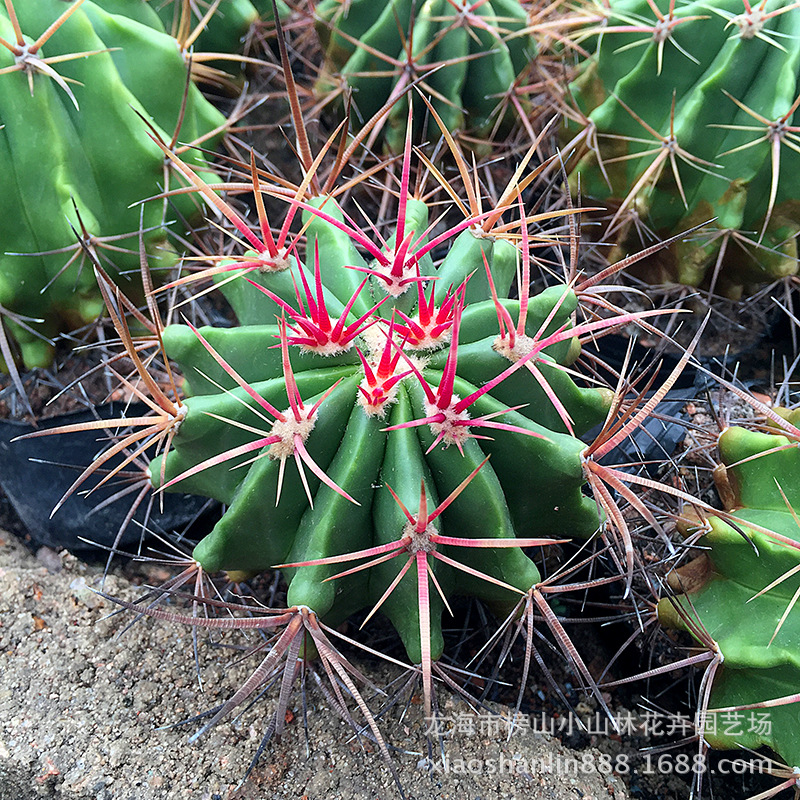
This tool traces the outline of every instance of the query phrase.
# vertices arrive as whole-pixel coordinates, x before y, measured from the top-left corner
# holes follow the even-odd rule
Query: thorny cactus
[[[213,144],[225,126],[225,118],[210,105],[193,85],[187,87],[186,67],[173,39],[165,33],[154,11],[134,0],[111,3],[77,2],[67,7],[58,0],[13,3],[9,0],[0,15],[0,111],[0,158],[6,178],[0,202],[0,308],[2,321],[18,344],[22,362],[27,368],[49,364],[53,350],[47,339],[64,328],[72,329],[96,318],[103,307],[92,269],[81,270],[83,244],[98,254],[113,253],[115,275],[136,270],[139,262],[137,235],[142,222],[147,249],[156,259],[154,265],[169,267],[175,262],[166,231],[181,232],[183,220],[197,216],[197,203],[189,196],[137,206],[173,183],[162,152],[150,133],[176,146],[177,141]],[[200,170],[208,170],[204,154],[191,150],[184,155]],[[12,351],[4,335],[3,360],[8,360]],[[137,112],[152,126],[150,131]]]
[[[800,666],[797,605],[800,589],[800,432],[791,421],[796,412],[783,418],[770,410],[773,428],[769,433],[731,426],[718,437],[722,463],[714,474],[725,509],[717,516],[704,515],[702,522],[690,509],[681,522],[680,530],[706,552],[671,574],[668,582],[679,595],[659,601],[659,618],[667,625],[688,630],[708,651],[694,660],[708,662],[699,722],[708,745],[724,749],[770,747],[793,769],[800,765],[800,729],[798,721]]]
[[[516,300],[510,298],[519,253],[509,241],[481,236],[470,219],[429,240],[428,206],[402,192],[397,228],[391,240],[375,245],[346,219],[333,201],[305,209],[307,252],[305,266],[294,254],[245,233],[254,251],[217,273],[240,324],[234,329],[167,327],[163,336],[165,350],[185,374],[183,414],[167,454],[150,466],[155,485],[215,497],[228,506],[223,518],[192,554],[204,570],[256,572],[287,563],[288,605],[308,608],[330,625],[363,608],[380,607],[396,627],[412,662],[429,667],[442,653],[441,616],[449,595],[478,595],[504,615],[541,577],[524,550],[550,536],[591,536],[599,525],[596,505],[581,493],[583,444],[573,435],[604,418],[608,397],[596,389],[580,389],[560,367],[576,358],[580,331],[568,322],[577,304],[573,291],[562,286]],[[449,251],[436,268],[430,254],[444,245]],[[353,570],[336,565],[375,558]],[[531,493],[528,481],[535,478],[539,490]]]
[[[537,618],[543,617],[580,680],[606,707],[595,681],[547,600],[553,592],[582,590],[585,582],[560,583],[596,555],[543,578],[528,548],[594,535],[607,513],[601,536],[621,574],[601,581],[631,580],[636,561],[631,533],[613,499],[611,489],[632,498],[628,474],[598,462],[649,415],[663,391],[638,410],[615,406],[599,437],[588,447],[576,436],[608,415],[611,392],[577,386],[572,375],[582,339],[661,312],[622,313],[600,295],[591,296],[596,278],[531,293],[532,225],[573,212],[524,213],[520,178],[536,143],[496,205],[484,211],[470,184],[461,222],[429,221],[429,205],[411,192],[411,127],[409,115],[392,236],[363,232],[330,195],[264,184],[253,160],[250,169],[259,225],[250,225],[165,146],[165,155],[206,201],[225,216],[247,251],[214,258],[214,266],[179,278],[164,289],[212,277],[229,301],[240,323],[235,328],[161,326],[151,299],[151,338],[183,371],[182,393],[174,380],[156,382],[120,314],[122,295],[100,276],[113,322],[139,375],[125,384],[154,411],[140,418],[103,421],[98,427],[123,431],[112,448],[85,469],[66,496],[91,475],[102,476],[111,454],[123,453],[126,465],[146,452],[161,452],[150,464],[148,486],[215,497],[227,506],[215,529],[197,544],[183,571],[155,593],[159,599],[193,582],[196,608],[220,606],[203,587],[204,575],[225,570],[234,582],[279,566],[289,586],[285,608],[246,607],[247,618],[217,619],[124,603],[142,614],[203,627],[254,628],[278,634],[251,677],[192,738],[202,734],[281,670],[284,688],[264,739],[281,732],[291,680],[313,655],[347,687],[388,760],[378,725],[353,682],[365,680],[333,645],[337,625],[358,610],[387,615],[423,685],[425,715],[433,715],[435,680],[456,686],[439,662],[443,652],[442,616],[454,596],[480,597],[500,618],[499,628],[527,638],[526,671],[537,647],[531,639]],[[263,195],[284,199],[289,209],[277,228],[268,219]],[[576,319],[577,293],[606,311],[583,322]],[[298,255],[297,225],[303,223],[305,262]],[[338,713],[351,719],[334,683]],[[30,434],[36,436],[82,429],[80,425]],[[459,164],[466,185],[470,174],[463,155]],[[594,500],[581,491],[589,482]]]
[[[405,94],[413,82],[430,98],[450,132],[465,131],[481,140],[489,137],[511,117],[510,103],[520,104],[512,87],[535,54],[534,40],[526,34],[526,12],[517,0],[480,0],[471,3],[452,0],[393,0],[389,2],[323,0],[316,8],[317,30],[324,50],[328,74],[323,74],[316,84],[316,93],[330,102],[332,90],[346,86],[353,91],[353,106],[364,123],[387,105],[392,105],[387,117],[374,131],[383,130],[389,151],[399,152],[402,148],[407,107]]]
[[[734,297],[749,285],[778,279],[797,272],[796,234],[800,231],[800,201],[795,178],[800,165],[796,118],[800,80],[800,4],[764,0],[756,6],[740,0],[710,0],[681,4],[676,10],[674,0],[613,0],[606,9],[599,6],[589,29],[595,50],[570,88],[574,105],[566,104],[567,134],[582,156],[572,172],[573,189],[580,183],[581,193],[608,205],[612,218],[608,235],[630,253],[657,237],[665,238],[708,221],[707,228],[652,258],[644,274],[654,282],[669,280],[695,286],[704,284]]]
[[[108,311],[136,374],[121,378],[126,391],[150,406],[151,414],[90,423],[90,429],[112,431],[117,440],[80,474],[65,498],[93,474],[105,484],[132,467],[137,503],[151,490],[191,491],[219,499],[228,507],[215,529],[196,546],[183,571],[135,604],[117,601],[143,615],[214,629],[259,630],[267,640],[252,650],[262,659],[250,677],[191,738],[195,739],[277,679],[282,688],[264,740],[282,731],[292,681],[318,657],[333,687],[326,695],[339,714],[351,721],[344,696],[354,698],[385,758],[389,756],[374,717],[354,684],[367,681],[335,647],[339,623],[356,611],[385,612],[407,651],[414,683],[421,676],[426,716],[434,714],[434,682],[458,688],[439,660],[443,653],[442,617],[454,596],[479,597],[504,621],[490,641],[506,651],[521,633],[526,645],[524,676],[537,654],[532,627],[542,618],[581,682],[607,708],[595,681],[547,600],[550,595],[625,579],[628,595],[637,561],[629,519],[617,506],[616,495],[657,528],[653,512],[628,484],[650,489],[653,481],[599,462],[651,414],[689,359],[687,352],[660,390],[631,404],[605,390],[579,387],[573,378],[583,339],[660,312],[624,313],[614,306],[600,282],[634,258],[583,281],[576,276],[577,226],[573,225],[568,283],[531,294],[532,227],[567,212],[526,213],[521,193],[548,164],[522,177],[540,142],[535,142],[509,184],[487,211],[464,156],[456,159],[468,200],[459,200],[451,186],[443,186],[465,219],[457,223],[411,189],[412,115],[409,109],[402,161],[389,168],[386,181],[397,180],[397,215],[392,236],[381,237],[383,220],[363,231],[334,199],[344,145],[327,180],[316,180],[321,157],[312,159],[303,124],[295,124],[304,178],[298,187],[249,165],[234,163],[233,192],[252,191],[259,221],[250,225],[162,140],[159,145],[167,164],[231,225],[232,242],[210,268],[175,279],[166,289],[213,277],[240,323],[235,328],[162,327],[154,295],[148,294],[149,335],[133,339],[123,311],[148,322],[99,269],[97,276]],[[289,584],[285,608],[216,601],[204,584],[206,572],[225,571],[234,583],[277,565]],[[599,529],[605,547],[543,578],[529,549],[574,537],[588,538]],[[605,553],[619,573],[582,582],[572,575]],[[156,602],[188,588],[192,591],[192,616],[156,607]],[[146,351],[153,344],[181,367],[183,381],[174,380],[168,361],[162,374]],[[265,197],[289,206],[281,226],[272,225],[265,208]],[[589,446],[576,437],[606,417],[602,432]],[[431,109],[454,156],[460,155],[443,120]],[[87,429],[83,423],[28,435],[37,436]],[[445,184],[444,173],[423,158],[424,168]],[[205,615],[216,607],[232,612],[232,619]],[[143,459],[158,453],[146,471],[140,472]]]

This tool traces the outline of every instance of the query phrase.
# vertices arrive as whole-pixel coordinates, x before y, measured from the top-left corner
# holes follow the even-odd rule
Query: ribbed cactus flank
[[[516,0],[489,0],[467,3],[444,0],[393,0],[381,4],[365,0],[324,0],[316,7],[317,29],[324,49],[328,72],[317,83],[317,93],[324,96],[342,82],[353,91],[353,106],[364,123],[389,102],[394,104],[382,126],[388,148],[396,152],[402,149],[408,100],[403,93],[417,79],[420,91],[429,96],[450,132],[466,130],[474,137],[485,138],[510,118],[509,96],[516,80],[536,52],[534,40],[525,33],[526,11]]]
[[[144,241],[157,269],[171,266],[175,260],[166,231],[182,232],[182,220],[197,217],[197,202],[187,195],[139,206],[140,201],[159,194],[170,181],[163,154],[139,114],[152,124],[154,133],[170,143],[180,120],[179,140],[212,146],[226,120],[190,85],[183,115],[181,111],[186,83],[186,66],[174,40],[165,33],[154,10],[133,0],[102,3],[85,2],[68,6],[58,0],[17,1],[13,23],[6,10],[0,11],[0,36],[14,48],[0,47],[0,153],[5,185],[0,197],[0,306],[12,315],[45,320],[29,325],[45,338],[87,323],[100,314],[102,303],[90,265],[85,268],[76,233],[126,285],[125,273],[137,272],[140,222],[144,231]],[[16,340],[24,367],[48,365],[52,357],[52,347],[9,317],[3,322]],[[187,150],[184,157],[202,171],[209,169],[203,154]],[[113,255],[113,269],[102,254]],[[47,33],[50,26],[61,18],[61,25]]]
[[[688,629],[714,654],[716,668],[704,723],[705,737],[711,746],[726,749],[770,747],[791,767],[800,765],[800,729],[797,724],[799,710],[797,693],[800,682],[800,618],[796,604],[800,593],[800,456],[797,446],[797,430],[764,434],[732,426],[718,439],[722,462],[715,475],[726,512],[707,520],[697,544],[707,551],[671,576],[670,584],[683,594],[659,602],[659,616],[667,625]],[[680,525],[686,534],[699,532],[691,517]]]
[[[607,234],[627,252],[634,252],[657,237],[666,238],[707,221],[707,227],[650,261],[647,277],[655,282],[669,280],[691,285],[711,285],[734,298],[750,285],[778,279],[797,272],[796,234],[800,229],[800,198],[795,177],[800,167],[797,106],[800,70],[800,8],[777,0],[747,6],[739,0],[714,0],[677,5],[660,0],[655,5],[644,0],[612,0],[602,23],[592,22],[587,46],[594,51],[570,89],[575,102],[567,112],[566,137],[582,144],[582,157],[572,171],[573,187],[580,176],[581,193],[608,205],[613,219]]]

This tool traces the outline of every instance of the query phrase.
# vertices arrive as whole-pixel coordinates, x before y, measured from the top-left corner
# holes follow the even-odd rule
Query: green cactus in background
[[[493,0],[468,4],[441,0],[392,0],[383,4],[365,0],[323,0],[316,8],[317,29],[324,51],[328,71],[317,81],[317,94],[324,97],[346,84],[353,92],[353,105],[365,123],[387,103],[393,103],[387,118],[381,125],[389,151],[398,152],[402,149],[407,109],[406,88],[418,78],[420,91],[429,96],[449,131],[468,131],[473,137],[486,138],[510,119],[509,92],[537,50],[532,38],[525,33],[526,12],[517,0]]]
[[[205,53],[235,53],[241,50],[241,44],[253,24],[259,21],[270,21],[274,19],[272,0],[220,0],[204,26],[192,43],[194,48]],[[199,6],[191,0],[139,0],[143,3],[149,3],[157,12],[165,28],[180,41],[201,23],[209,11],[209,7]],[[283,0],[277,0],[278,13],[282,20],[289,16],[290,10]]]
[[[800,168],[800,151],[796,112],[800,80],[800,6],[772,0],[751,7],[740,0],[706,0],[682,4],[678,9],[662,0],[658,14],[647,0],[612,0],[609,9],[597,9],[604,22],[588,24],[595,54],[583,64],[571,90],[576,105],[566,108],[566,135],[583,144],[570,177],[575,189],[579,175],[582,194],[607,204],[613,217],[608,236],[627,252],[636,252],[654,236],[664,239],[707,221],[709,227],[649,261],[648,279],[716,287],[730,296],[738,296],[747,285],[778,279],[797,272],[796,234],[800,231],[800,197],[795,176]]]
[[[197,201],[186,195],[173,198],[169,204],[159,201],[136,205],[172,183],[162,152],[137,112],[150,122],[156,135],[170,143],[179,123],[186,84],[186,67],[173,39],[166,34],[154,11],[136,0],[79,1],[67,8],[58,0],[10,4],[0,15],[0,35],[5,41],[0,58],[0,160],[5,178],[0,205],[0,304],[6,315],[4,323],[16,341],[25,367],[46,366],[52,358],[52,346],[33,333],[46,337],[90,322],[103,308],[92,269],[80,269],[84,259],[75,232],[102,260],[105,247],[112,251],[117,274],[136,271],[138,264],[138,236],[141,212],[145,243],[157,267],[170,267],[175,261],[165,227],[179,234],[182,220],[197,216]],[[225,124],[225,119],[190,85],[179,132],[180,142],[202,141],[205,147],[213,146]],[[209,175],[204,154],[186,149],[183,157]],[[30,322],[29,329],[15,321],[26,318],[44,318],[43,324]]]
[[[712,677],[704,722],[705,738],[712,747],[725,749],[771,747],[791,768],[800,765],[800,697],[797,693],[800,685],[800,617],[795,606],[800,595],[800,505],[800,431],[792,424],[776,418],[780,424],[775,433],[760,433],[737,427],[727,429],[718,438],[722,464],[715,474],[726,511],[706,519],[700,528],[691,514],[680,524],[684,535],[704,533],[696,542],[708,552],[679,570],[670,579],[671,586],[685,593],[659,602],[659,616],[668,626],[687,629],[710,650]]]

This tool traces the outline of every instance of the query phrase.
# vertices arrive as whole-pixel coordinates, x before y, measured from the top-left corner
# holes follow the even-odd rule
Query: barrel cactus
[[[198,206],[191,196],[176,197],[170,202],[137,203],[158,194],[170,180],[162,152],[152,136],[171,142],[177,133],[181,142],[203,141],[206,147],[214,143],[226,121],[191,85],[181,115],[187,72],[182,57],[153,10],[134,0],[99,3],[79,0],[68,7],[58,0],[11,3],[0,14],[0,119],[1,158],[6,179],[1,205],[0,305],[8,314],[4,323],[17,342],[22,363],[27,367],[48,365],[53,348],[45,338],[95,319],[103,307],[92,270],[80,270],[84,258],[75,234],[99,256],[112,252],[115,275],[136,270],[139,262],[137,232],[143,227],[145,245],[160,267],[170,267],[175,261],[167,236],[168,229],[179,233],[181,220],[196,217]],[[186,151],[184,157],[208,175],[204,154]],[[25,317],[44,320],[24,327],[13,320]],[[137,112],[153,126],[149,130]],[[136,15],[125,13],[135,6]]]
[[[688,630],[709,650],[710,678],[700,717],[705,739],[712,747],[725,749],[771,747],[791,768],[800,765],[800,730],[797,726],[800,676],[797,601],[800,596],[800,513],[800,431],[792,422],[791,412],[785,420],[771,412],[776,426],[768,433],[737,427],[727,428],[718,438],[722,462],[715,475],[725,509],[717,516],[709,516],[700,524],[695,514],[687,513],[680,526],[684,534],[693,536],[706,553],[678,570],[669,579],[678,596],[660,601],[658,611],[663,623]]]
[[[223,518],[192,554],[204,570],[259,571],[286,564],[290,606],[307,607],[330,624],[377,603],[394,624],[413,662],[430,666],[442,653],[441,617],[446,598],[454,593],[479,595],[505,614],[539,579],[537,568],[521,548],[553,535],[590,536],[599,524],[595,504],[581,493],[583,443],[573,435],[604,417],[607,399],[601,391],[580,388],[558,367],[576,356],[577,339],[569,320],[577,301],[568,287],[554,287],[524,301],[509,299],[518,254],[510,242],[478,237],[465,224],[427,243],[428,207],[410,197],[403,202],[397,231],[387,246],[374,246],[350,228],[333,202],[306,212],[308,251],[305,266],[293,257],[268,264],[258,251],[226,273],[222,287],[241,324],[234,329],[167,327],[163,337],[166,352],[181,368],[189,397],[170,451],[150,467],[155,485],[216,497],[228,506]],[[437,270],[429,251],[446,241],[451,247]],[[369,570],[338,568],[344,561],[376,558]],[[367,264],[353,244],[365,247],[374,260]]]
[[[389,149],[397,153],[402,149],[407,105],[405,93],[415,80],[421,91],[430,97],[450,132],[465,131],[482,140],[509,121],[508,94],[536,51],[534,40],[525,33],[527,16],[518,0],[494,0],[471,3],[454,3],[447,0],[394,0],[387,2],[324,0],[316,7],[316,26],[323,47],[327,71],[317,82],[317,94],[328,99],[331,91],[346,84],[353,92],[353,106],[365,123],[386,104],[393,104],[381,126]]]
[[[800,229],[795,175],[800,164],[796,119],[797,99],[800,88],[800,8],[797,3],[763,2],[753,6],[741,0],[707,0],[676,5],[673,1],[613,0],[603,12],[604,21],[589,23],[587,44],[595,49],[570,88],[575,104],[567,112],[566,137],[584,144],[571,178],[583,193],[608,205],[613,218],[608,233],[625,251],[637,251],[650,236],[665,238],[704,222],[707,229],[650,260],[648,276],[653,281],[671,280],[690,285],[713,285],[733,297],[750,285],[778,279],[797,272],[796,234]]]
[[[249,608],[249,621],[186,617],[142,603],[140,613],[208,627],[242,626],[284,631],[252,677],[208,725],[241,703],[284,658],[287,682],[292,679],[298,654],[315,654],[342,678],[356,674],[330,642],[330,628],[361,609],[387,615],[423,681],[426,713],[431,715],[433,678],[443,651],[442,615],[454,595],[481,597],[508,625],[543,614],[589,687],[598,688],[546,599],[554,576],[543,579],[526,548],[595,534],[602,519],[597,504],[581,490],[599,469],[587,465],[595,456],[577,436],[605,418],[612,400],[609,390],[578,387],[569,368],[580,354],[580,337],[634,322],[642,314],[622,314],[576,323],[577,296],[569,285],[554,286],[534,295],[530,291],[531,244],[522,208],[517,239],[503,238],[486,220],[515,210],[514,200],[434,234],[427,204],[410,193],[411,128],[405,143],[396,227],[391,237],[377,239],[359,229],[330,196],[303,197],[280,190],[290,207],[278,231],[267,218],[256,168],[251,170],[260,222],[255,230],[165,146],[164,153],[209,204],[226,216],[248,249],[172,283],[214,277],[240,323],[231,328],[153,325],[153,339],[183,374],[180,393],[153,381],[118,309],[123,304],[116,288],[101,280],[112,319],[141,378],[136,396],[149,392],[150,415],[97,423],[105,429],[128,429],[108,453],[151,454],[150,481],[158,490],[189,492],[219,499],[227,510],[162,593],[222,570],[238,581],[280,565],[289,587],[284,609]],[[300,260],[291,226],[302,216],[306,261]],[[78,476],[70,493],[107,464],[103,455]],[[82,426],[70,426],[27,436],[69,432]],[[506,236],[512,222],[497,227]]]
[[[574,211],[526,213],[521,188],[547,167],[541,165],[523,179],[521,168],[489,211],[475,197],[454,203],[464,220],[429,220],[430,204],[412,192],[412,125],[409,119],[401,162],[393,230],[380,224],[363,231],[336,201],[335,190],[309,191],[310,174],[299,187],[265,186],[252,157],[249,184],[234,183],[235,190],[252,189],[259,220],[248,222],[164,144],[163,154],[214,211],[226,218],[234,243],[207,268],[174,279],[163,290],[212,278],[230,303],[239,324],[227,328],[161,325],[151,296],[151,341],[180,369],[182,379],[151,376],[141,339],[134,340],[120,311],[125,305],[119,290],[101,275],[101,292],[139,378],[125,385],[152,410],[140,417],[98,421],[90,426],[113,431],[116,442],[77,477],[66,498],[93,475],[103,484],[114,478],[109,458],[150,459],[146,482],[158,491],[190,492],[221,500],[226,510],[214,528],[180,561],[181,571],[138,603],[118,602],[139,614],[203,628],[261,630],[270,641],[254,649],[261,660],[249,679],[192,735],[195,739],[278,677],[282,688],[264,740],[282,732],[292,681],[319,662],[332,682],[326,696],[345,719],[351,720],[344,695],[354,698],[385,758],[390,758],[375,719],[355,684],[369,682],[334,645],[343,621],[355,613],[387,616],[410,661],[411,682],[422,678],[425,716],[436,716],[434,682],[457,687],[444,665],[443,617],[455,596],[480,597],[501,620],[490,645],[526,637],[525,676],[538,653],[533,628],[542,617],[581,681],[610,715],[601,692],[550,603],[554,592],[581,591],[598,580],[574,581],[576,570],[608,552],[622,574],[598,579],[603,583],[632,578],[635,562],[632,534],[612,495],[632,496],[627,473],[600,463],[657,405],[673,379],[638,409],[613,403],[610,390],[580,387],[575,379],[582,339],[662,311],[624,313],[591,292],[599,276],[531,293],[532,238],[528,227]],[[278,566],[287,582],[287,595],[278,608],[222,602],[204,583],[208,574],[223,573],[237,585]],[[538,568],[536,547],[592,536],[599,530],[606,546],[543,577]],[[192,614],[157,607],[157,602],[191,586]],[[267,211],[264,195],[288,204],[280,225]],[[604,309],[578,321],[578,294]],[[588,447],[578,436],[608,417],[600,435]],[[26,434],[26,438],[87,429],[81,424]],[[634,497],[631,504],[649,520],[653,515]],[[210,616],[214,608],[230,610],[234,618]]]

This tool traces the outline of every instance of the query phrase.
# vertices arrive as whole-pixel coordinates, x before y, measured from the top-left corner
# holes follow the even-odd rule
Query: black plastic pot
[[[690,364],[684,368],[672,388],[654,410],[661,418],[649,417],[628,437],[602,459],[602,463],[610,465],[644,464],[651,477],[657,477],[659,466],[674,454],[677,447],[686,435],[686,423],[688,416],[684,410],[687,402],[696,398],[706,385],[706,376]],[[613,369],[618,371],[622,370],[630,346],[630,364],[645,364],[655,362],[655,378],[652,387],[657,388],[665,381],[679,361],[679,356],[670,352],[661,353],[655,360],[650,350],[644,347],[636,340],[631,344],[627,337],[619,335],[609,335],[601,338],[599,347],[588,344],[585,349],[593,352]],[[598,434],[603,426],[597,426],[582,437],[589,444]]]
[[[122,489],[122,485],[114,480],[87,495],[87,491],[98,483],[103,475],[93,476],[50,518],[51,511],[81,472],[108,445],[101,430],[49,436],[13,442],[14,438],[37,429],[28,424],[11,420],[0,420],[0,485],[26,529],[34,545],[65,548],[74,552],[85,553],[94,549],[111,547],[137,493],[132,493],[101,508],[102,502]],[[157,499],[152,505],[145,530],[163,535],[184,530],[208,510],[210,502],[207,498],[165,493],[163,514]],[[89,411],[67,414],[40,421],[38,430],[99,419],[112,419],[121,415],[136,416],[147,412],[147,406],[124,406],[118,403],[110,403]],[[136,549],[142,535],[148,503],[146,498],[124,532],[117,546],[121,549]]]

